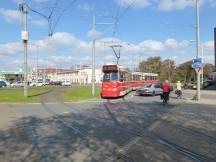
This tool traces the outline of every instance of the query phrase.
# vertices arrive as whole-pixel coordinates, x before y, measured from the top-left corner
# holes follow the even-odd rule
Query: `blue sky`
[[[115,61],[115,57],[108,44],[105,45],[104,42],[112,40],[118,41],[123,45],[120,63],[129,67],[133,67],[137,65],[140,60],[145,59],[150,56],[160,56],[164,59],[169,58],[173,59],[178,63],[195,58],[195,43],[189,41],[195,39],[195,1],[191,0],[136,0],[134,4],[121,17],[116,28],[111,25],[97,25],[98,37],[96,48],[96,62],[98,66],[107,63]],[[31,68],[35,67],[37,59],[39,67],[61,67],[68,68],[74,64],[87,64],[91,63],[91,39],[88,33],[91,29],[92,23],[92,15],[95,14],[98,23],[105,22],[116,22],[113,18],[124,12],[125,10],[134,0],[78,0],[74,3],[64,12],[62,11],[74,0],[27,0],[29,6],[44,15],[48,16],[54,7],[52,19],[54,25],[57,21],[58,17],[60,17],[55,29],[52,37],[48,37],[48,30],[49,26],[46,19],[29,10],[29,28],[30,36],[29,59]],[[21,16],[18,9],[18,5],[22,0],[6,0],[0,2],[0,70],[14,70],[22,68],[23,49],[20,38],[21,27]],[[201,0],[201,7],[200,11],[201,23],[201,38],[203,45],[205,60],[207,62],[213,63],[213,29],[216,25],[215,14],[216,16],[216,2],[213,0]],[[113,39],[113,31],[117,32]],[[82,15],[89,15],[84,17]],[[104,15],[103,17],[98,15]]]

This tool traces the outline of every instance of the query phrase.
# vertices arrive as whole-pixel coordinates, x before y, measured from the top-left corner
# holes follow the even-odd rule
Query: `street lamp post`
[[[199,10],[200,6],[199,3],[200,5],[200,0],[196,0],[196,51],[197,55],[196,53],[196,58],[199,58],[200,54],[200,15],[199,17],[200,12]],[[199,101],[201,97],[200,90],[200,71],[198,71],[197,74],[197,98]]]
[[[203,68],[204,64],[204,49],[203,44],[201,44],[201,48],[202,52],[201,51],[202,64],[203,64],[202,68],[202,72],[201,81],[203,87],[204,79],[204,66]]]
[[[92,35],[93,33],[92,40],[92,44],[93,42],[92,47],[92,96],[95,96],[95,49],[96,35],[96,18],[94,14],[93,19],[92,33],[93,31]]]
[[[28,95],[28,27],[27,23],[28,19],[28,11],[27,6],[24,2],[22,5],[21,3],[19,7],[21,14],[22,12],[23,20],[23,29],[21,33],[21,38],[23,42],[24,48],[24,97],[27,97]]]
[[[95,96],[95,84],[96,80],[95,73],[95,51],[96,47],[95,47],[97,36],[96,25],[114,25],[114,23],[97,23],[96,21],[96,17],[97,16],[93,15],[92,20],[92,31],[91,35],[92,39],[92,96]]]

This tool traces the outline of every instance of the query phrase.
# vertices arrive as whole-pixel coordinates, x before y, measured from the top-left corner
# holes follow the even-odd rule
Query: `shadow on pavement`
[[[163,145],[159,144],[151,134],[149,128],[164,115],[175,109],[175,105],[171,105],[167,108],[161,107],[161,102],[147,103],[143,103],[125,102],[123,99],[122,102],[114,103],[96,104],[94,108],[80,113],[72,113],[64,115],[57,115],[52,117],[46,118],[27,117],[17,120],[11,128],[6,131],[0,131],[0,162],[6,162],[10,161],[19,162],[27,161],[54,162],[70,162],[101,162],[107,160],[118,162],[127,161],[127,155],[135,162],[141,162],[146,161],[150,162],[161,161],[171,162],[175,161],[184,162],[189,162],[193,160],[180,154],[173,150]],[[162,122],[153,129],[154,133],[157,133],[166,138],[176,142],[175,139],[178,139],[177,144],[189,147],[190,149],[196,152],[198,146],[199,148],[208,147],[212,149],[208,157],[216,158],[213,154],[216,148],[204,145],[205,141],[209,142],[207,137],[201,144],[198,140],[196,144],[194,139],[190,146],[191,134],[186,134],[185,131],[180,132],[172,123],[167,126]],[[147,132],[147,135],[143,137],[136,136],[136,133],[141,131]],[[203,149],[199,149],[198,153],[206,153]],[[184,139],[179,142],[181,137]],[[119,151],[120,148],[124,151]]]
[[[50,93],[52,90],[49,90],[47,91],[33,95],[29,95],[28,97],[31,97],[29,98],[39,96]]]

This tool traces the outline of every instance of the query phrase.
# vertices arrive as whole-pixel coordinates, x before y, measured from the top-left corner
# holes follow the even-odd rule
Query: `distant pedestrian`
[[[177,89],[175,93],[177,96],[177,98],[182,98],[182,85],[180,81],[178,81],[176,85],[177,87]]]
[[[177,90],[178,90],[182,91],[181,90],[182,85],[180,81],[178,81],[176,85],[177,85]]]

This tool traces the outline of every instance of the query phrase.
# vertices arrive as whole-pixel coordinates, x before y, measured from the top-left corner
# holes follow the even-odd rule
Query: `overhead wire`
[[[118,24],[120,20],[126,13],[135,3],[138,0],[134,0],[120,13],[121,6],[120,8],[120,6],[121,4],[119,6],[117,10],[117,12],[115,18],[113,33],[112,38],[113,38],[112,40],[114,43],[114,38],[116,35],[118,29],[119,32],[118,28]],[[121,51],[122,45],[120,45],[119,43],[117,44],[109,47],[113,48],[112,49],[117,59],[117,65],[120,59],[121,53]],[[121,1],[119,2],[121,3]],[[117,48],[119,49],[116,49]]]
[[[115,21],[114,26],[112,37],[115,37],[117,28],[117,24],[116,21],[119,16],[120,11],[121,7],[119,4],[117,10],[115,17],[114,16]],[[121,4],[121,1],[120,2]]]
[[[29,9],[33,12],[41,16],[47,20],[49,18],[44,14],[39,12],[32,8],[26,3],[28,8]]]
[[[115,37],[116,32],[115,29],[116,31],[118,27],[118,24],[120,20],[127,12],[136,2],[138,0],[134,0],[120,13],[118,13],[119,12],[121,11],[117,11],[118,17],[117,15],[115,19],[115,26],[114,30],[115,32],[112,32],[115,34],[113,34]]]
[[[53,32],[52,25],[52,19],[53,21],[52,17],[54,12],[54,8],[57,6],[58,2],[59,1],[56,1],[54,7],[52,7],[51,11],[48,17],[49,29],[49,33],[48,31],[49,36],[52,36]]]
[[[53,27],[53,31],[54,31],[61,18],[66,11],[78,0],[74,0],[67,6],[66,6],[62,12],[57,19],[57,20]]]
[[[27,0],[24,0],[24,4],[25,2],[26,4],[30,11],[31,11],[39,15],[45,19],[47,20],[49,27],[49,33],[48,31],[49,36],[52,36],[55,29],[64,13],[78,0],[74,0],[62,10],[61,14],[59,15],[55,23],[53,25],[53,17],[55,9],[55,8],[58,4],[58,0],[56,0],[55,5],[56,6],[52,7],[51,11],[48,16],[30,7],[30,5],[28,5]]]

